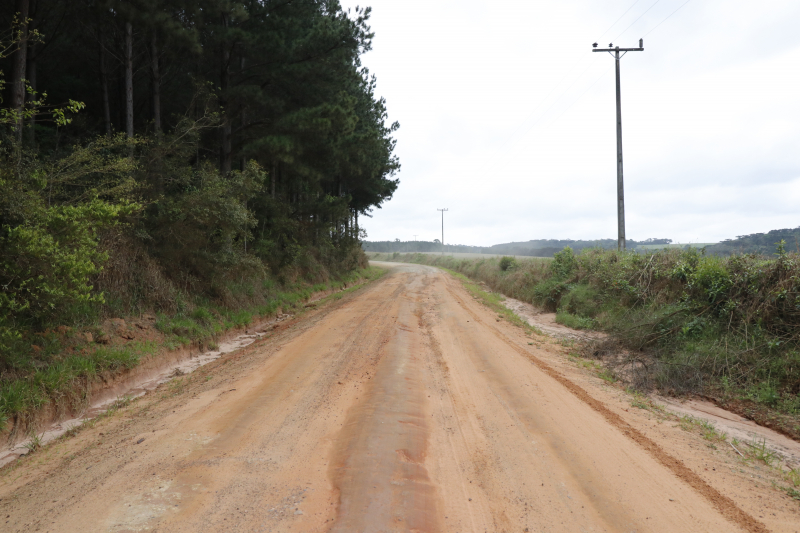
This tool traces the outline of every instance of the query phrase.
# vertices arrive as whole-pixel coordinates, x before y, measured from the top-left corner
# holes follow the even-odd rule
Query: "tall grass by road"
[[[567,247],[551,260],[522,260],[511,258],[462,259],[418,254],[385,256],[390,260],[442,266],[488,284],[495,291],[557,313],[557,321],[568,326],[609,332],[609,340],[587,348],[591,355],[604,358],[608,365],[639,388],[679,393],[698,393],[729,401],[747,401],[793,418],[783,429],[799,436],[800,393],[800,256],[786,251],[783,243],[778,243],[774,257],[751,254],[726,257],[707,256],[697,250],[661,250],[647,255],[594,249],[576,255]]]

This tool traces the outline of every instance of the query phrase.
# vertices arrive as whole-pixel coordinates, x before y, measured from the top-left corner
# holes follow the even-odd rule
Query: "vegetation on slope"
[[[731,255],[748,253],[771,254],[774,250],[776,242],[785,241],[787,249],[793,250],[800,254],[800,228],[793,228],[791,229],[782,229],[772,230],[766,233],[758,233],[741,236],[739,236],[734,239],[727,239],[717,244],[706,247],[707,253],[718,255]]]
[[[551,261],[519,260],[508,258],[465,260],[424,254],[400,255],[393,259],[443,266],[488,284],[497,291],[556,313],[558,321],[572,327],[596,329],[611,333],[609,342],[589,348],[594,356],[603,357],[611,368],[640,388],[657,388],[665,392],[689,392],[705,394],[724,402],[743,402],[753,408],[750,416],[800,438],[800,255],[788,253],[781,241],[773,258],[753,254],[728,257],[708,256],[697,250],[663,250],[646,255],[594,249],[577,255],[567,247]],[[771,409],[767,414],[757,412],[761,406]]]
[[[343,291],[359,287],[359,282],[372,280],[384,272],[376,267],[356,270],[324,283],[312,284],[305,282],[281,286],[267,281],[260,304],[230,308],[211,300],[196,300],[194,306],[173,314],[146,314],[133,320],[112,319],[80,330],[64,326],[19,339],[8,352],[7,363],[12,370],[5,372],[0,389],[0,427],[12,421],[14,430],[35,429],[37,415],[42,408],[49,408],[59,417],[85,408],[94,386],[113,379],[120,371],[132,369],[145,358],[166,350],[193,344],[203,349],[216,349],[221,336],[228,330],[249,326],[261,318],[272,316],[279,312],[297,314],[303,311],[309,298],[324,291],[334,291],[332,298],[342,297]]]
[[[294,294],[316,284],[336,283],[366,265],[358,219],[390,198],[397,187],[393,132],[399,127],[388,123],[385,102],[375,95],[375,79],[360,64],[360,56],[372,46],[368,8],[345,13],[337,2],[123,1],[74,2],[17,0],[0,7],[0,141],[0,417],[15,417],[60,396],[76,379],[131,366],[138,356],[89,343],[72,353],[50,338],[54,331],[86,331],[105,318],[154,314],[195,322],[223,317],[273,308],[281,293]]]

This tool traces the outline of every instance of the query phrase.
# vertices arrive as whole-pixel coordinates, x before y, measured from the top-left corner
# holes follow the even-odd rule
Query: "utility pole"
[[[613,43],[609,43],[609,48],[605,49],[599,49],[597,43],[593,43],[593,48],[592,52],[608,52],[615,57],[616,71],[616,122],[617,144],[617,200],[618,222],[618,251],[624,251],[626,247],[625,222],[624,197],[623,174],[622,137],[621,114],[620,64],[620,59],[628,52],[643,51],[643,39],[639,39],[639,48],[620,48],[619,46],[613,47]]]
[[[443,220],[444,212],[448,211],[448,208],[440,209],[437,208],[437,211],[441,211],[442,213],[442,257],[444,254],[444,229]]]

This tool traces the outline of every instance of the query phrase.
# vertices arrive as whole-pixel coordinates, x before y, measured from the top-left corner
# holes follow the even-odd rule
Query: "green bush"
[[[556,279],[565,279],[571,276],[577,265],[576,258],[573,251],[570,247],[565,247],[563,250],[554,254],[554,258],[551,264],[551,271]]]
[[[499,266],[500,270],[506,272],[504,271],[512,270],[518,265],[514,257],[505,256],[500,259]]]
[[[591,318],[579,316],[563,311],[558,311],[556,315],[556,322],[558,323],[574,329],[594,329],[596,325],[594,320]]]
[[[598,316],[603,308],[604,300],[601,291],[596,287],[587,284],[577,283],[570,286],[568,291],[561,297],[559,310],[574,315],[591,318]]]
[[[570,288],[569,284],[558,279],[550,279],[537,283],[533,288],[533,296],[532,301],[549,312],[556,312],[561,302],[562,297],[568,292]]]

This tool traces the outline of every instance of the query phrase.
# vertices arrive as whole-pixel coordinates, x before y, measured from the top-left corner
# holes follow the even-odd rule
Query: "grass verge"
[[[35,435],[37,417],[48,408],[59,417],[87,406],[93,387],[113,379],[117,375],[135,367],[146,357],[153,356],[162,351],[193,344],[214,348],[220,335],[235,328],[246,327],[258,319],[273,316],[279,311],[297,314],[306,309],[306,303],[313,295],[328,291],[332,293],[313,303],[311,307],[336,299],[383,275],[386,270],[368,266],[325,283],[311,284],[299,283],[275,288],[264,304],[248,308],[224,308],[205,301],[198,302],[189,310],[171,315],[159,314],[154,317],[152,340],[130,340],[117,336],[109,340],[109,332],[100,330],[99,325],[92,326],[87,333],[65,328],[36,335],[32,342],[20,342],[13,359],[6,364],[11,369],[0,377],[0,431],[25,430]],[[98,344],[94,339],[102,339],[110,344]]]
[[[472,296],[497,313],[498,320],[505,320],[524,329],[527,333],[543,334],[540,330],[529,324],[509,309],[502,304],[503,298],[500,294],[488,292],[484,290],[476,283],[464,275],[456,271],[444,267],[440,267],[460,281],[466,289]]]

